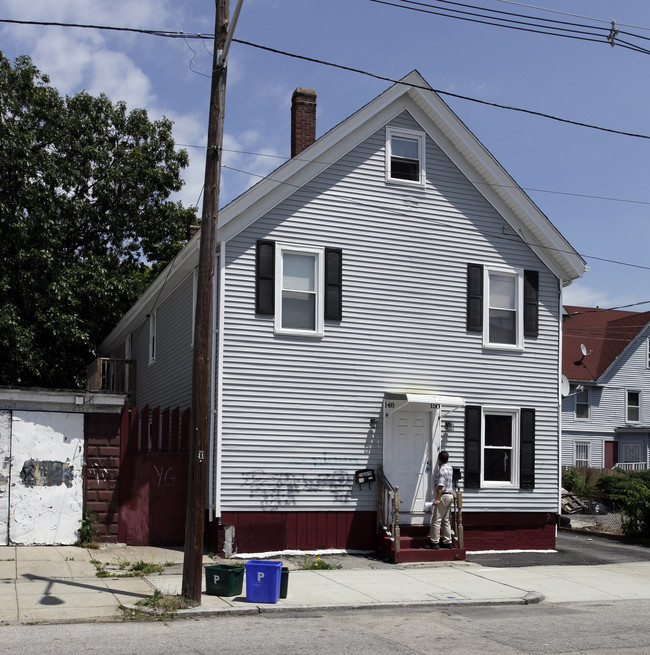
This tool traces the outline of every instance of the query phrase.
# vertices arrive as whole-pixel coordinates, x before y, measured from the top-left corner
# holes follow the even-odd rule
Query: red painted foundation
[[[224,512],[219,523],[206,523],[206,544],[223,553],[223,526],[234,526],[234,551],[240,553],[269,552],[287,550],[316,550],[327,549],[372,550],[377,549],[376,512]],[[468,512],[463,514],[464,534],[464,546],[466,550],[550,550],[555,548],[556,526],[557,515],[553,513],[474,513]]]
[[[556,546],[556,535],[557,513],[479,513],[463,512],[464,540],[464,546],[466,550],[553,550]]]

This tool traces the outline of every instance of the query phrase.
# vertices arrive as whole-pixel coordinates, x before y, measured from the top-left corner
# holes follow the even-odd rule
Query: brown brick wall
[[[85,458],[84,481],[84,510],[89,509],[95,512],[97,516],[98,539],[103,542],[118,542],[118,536],[120,447],[120,414],[85,414]]]
[[[292,99],[291,120],[291,156],[293,157],[298,154],[314,142],[316,137],[316,92],[310,89],[297,88],[294,92]]]

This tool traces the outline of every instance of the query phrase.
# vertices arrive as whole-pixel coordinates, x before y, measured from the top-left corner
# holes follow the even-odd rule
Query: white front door
[[[433,411],[418,411],[398,410],[393,413],[391,418],[392,428],[387,449],[385,467],[388,479],[393,485],[399,487],[400,501],[400,513],[423,513],[425,501],[430,493],[432,432]]]

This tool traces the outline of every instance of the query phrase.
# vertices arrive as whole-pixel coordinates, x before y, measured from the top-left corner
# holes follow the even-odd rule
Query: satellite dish
[[[585,345],[583,344],[581,344],[580,347],[581,352],[583,356],[583,357],[587,355],[587,349]]]
[[[565,397],[569,395],[570,389],[569,381],[565,374],[561,376],[561,381],[560,388],[562,397]]]

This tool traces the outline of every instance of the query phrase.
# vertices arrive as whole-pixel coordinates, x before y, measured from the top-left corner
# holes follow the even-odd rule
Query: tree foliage
[[[175,150],[169,119],[150,121],[145,110],[128,111],[124,102],[113,103],[105,96],[94,97],[84,92],[63,98],[26,56],[11,62],[0,51],[0,385],[75,387],[83,382],[86,367],[94,357],[94,348],[183,244],[190,224],[196,220],[194,211],[168,198],[183,185],[179,174],[188,162],[187,152]]]

